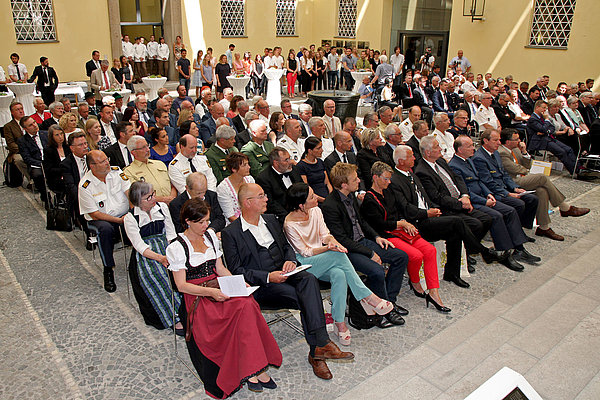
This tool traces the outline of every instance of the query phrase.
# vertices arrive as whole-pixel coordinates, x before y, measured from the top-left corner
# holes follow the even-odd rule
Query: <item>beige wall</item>
[[[291,47],[297,51],[300,45],[306,46],[313,44],[320,46],[322,40],[334,40],[337,28],[337,0],[298,0],[296,18],[296,37],[276,37],[275,32],[275,2],[271,0],[254,0],[246,2],[246,38],[221,38],[220,33],[220,1],[181,0],[183,19],[183,38],[187,47],[192,49],[194,56],[199,49],[213,48],[215,57],[225,52],[229,43],[234,43],[238,52],[250,51],[253,55],[262,54],[264,47],[282,46],[285,56]],[[358,14],[363,16],[358,22],[356,39],[343,39],[341,40],[369,41],[371,46],[378,49],[387,48],[390,39],[389,35],[391,24],[391,11],[393,0],[358,0]]]
[[[31,74],[35,66],[39,64],[39,56],[49,57],[50,65],[54,67],[61,82],[76,80],[87,80],[85,73],[85,64],[91,57],[91,51],[95,49],[100,50],[102,59],[105,55],[110,58],[111,43],[110,45],[108,10],[106,0],[54,0],[55,23],[58,42],[50,43],[17,44],[15,34],[14,25],[10,19],[12,12],[9,0],[0,2],[0,15],[5,15],[5,23],[0,26],[0,53],[3,58],[0,63],[5,70],[10,61],[9,55],[14,52],[18,53]]]
[[[532,85],[539,76],[546,74],[551,77],[550,86],[553,90],[560,81],[572,83],[590,78],[596,79],[596,89],[600,87],[599,73],[600,55],[596,43],[600,33],[600,25],[597,21],[597,17],[600,13],[600,0],[577,0],[569,43],[567,50],[557,50],[526,48],[531,27],[533,0],[504,0],[502,1],[486,1],[485,6],[485,21],[471,22],[470,17],[462,17],[462,7],[456,1],[453,8],[450,32],[448,60],[455,56],[458,49],[462,49],[472,65],[472,72],[479,73],[491,72],[494,77],[512,74],[516,81],[529,81]]]

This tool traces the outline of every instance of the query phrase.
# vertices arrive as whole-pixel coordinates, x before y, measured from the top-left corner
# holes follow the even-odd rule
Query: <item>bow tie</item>
[[[291,172],[284,172],[286,173],[281,173],[281,175],[282,177],[291,178]]]

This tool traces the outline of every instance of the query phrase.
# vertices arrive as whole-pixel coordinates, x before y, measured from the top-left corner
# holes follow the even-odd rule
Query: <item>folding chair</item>
[[[261,312],[264,314],[275,314],[278,315],[275,318],[269,321],[267,321],[267,325],[270,326],[275,324],[279,322],[283,322],[284,323],[291,328],[296,332],[303,336],[305,335],[303,329],[298,327],[289,320],[290,317],[294,318],[294,314],[288,309],[284,309],[268,308],[261,307]],[[282,314],[284,315],[279,315],[276,314]]]
[[[575,168],[573,173],[571,177],[575,179],[577,172],[577,168],[580,161],[584,161],[586,167],[582,166],[582,170],[600,173],[600,156],[594,156],[589,154],[581,157],[581,140],[578,134],[577,136],[578,142],[578,150],[576,158]],[[595,168],[589,167],[588,166],[589,163],[596,163]]]

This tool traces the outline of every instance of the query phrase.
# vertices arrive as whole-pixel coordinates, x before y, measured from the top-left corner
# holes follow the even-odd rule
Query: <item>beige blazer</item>
[[[90,77],[90,81],[92,90],[94,91],[96,100],[101,100],[100,88],[104,86],[104,82],[102,68],[93,71]],[[110,87],[112,88],[116,87],[120,88],[120,85],[116,79],[112,71],[108,70],[106,72],[110,83]]]

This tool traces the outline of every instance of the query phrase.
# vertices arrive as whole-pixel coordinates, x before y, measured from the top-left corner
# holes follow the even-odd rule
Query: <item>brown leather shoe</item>
[[[580,207],[570,206],[570,208],[566,211],[560,211],[560,215],[563,217],[570,217],[568,216],[577,217],[582,216],[590,212],[590,208],[584,208]]]
[[[315,360],[309,353],[308,360],[313,369],[314,374],[318,377],[325,380],[330,380],[333,376],[324,360]]]
[[[329,343],[322,347],[316,347],[315,351],[314,360],[324,360],[329,359],[335,361],[341,362],[350,361],[354,360],[354,354],[350,352],[344,352],[340,350],[336,344],[329,340]]]
[[[546,229],[548,230],[543,230],[538,227],[535,232],[535,235],[549,238],[553,240],[560,241],[564,241],[564,237],[555,233],[551,228]]]

